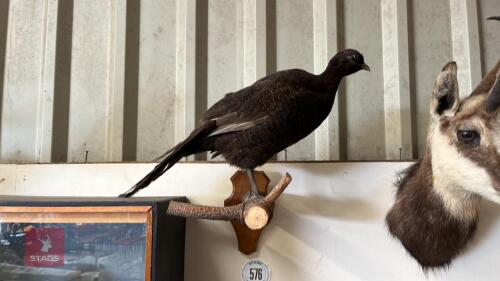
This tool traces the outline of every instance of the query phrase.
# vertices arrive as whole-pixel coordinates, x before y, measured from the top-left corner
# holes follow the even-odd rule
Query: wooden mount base
[[[257,248],[258,241],[262,228],[269,223],[273,215],[274,203],[291,181],[291,176],[287,173],[281,179],[275,187],[266,194],[267,185],[269,184],[269,180],[263,172],[255,172],[256,183],[259,190],[260,196],[256,197],[249,197],[250,185],[249,181],[245,173],[238,171],[231,178],[233,185],[233,191],[230,197],[225,200],[224,207],[207,206],[175,201],[171,201],[167,210],[167,214],[185,217],[189,217],[214,220],[226,220],[231,222],[236,233],[238,241],[239,250],[246,254],[253,253]]]
[[[236,220],[232,220],[231,223],[237,237],[238,245],[238,249],[243,253],[247,255],[256,251],[258,243],[263,227],[269,222],[270,218],[264,209],[260,208],[257,215],[258,221],[255,221],[256,206],[253,213],[251,208],[248,212],[249,216],[247,216],[249,221],[245,219],[245,223],[242,223]],[[247,175],[242,171],[238,171],[231,177],[231,181],[233,184],[233,189],[232,193],[224,202],[224,206],[233,206],[242,203],[251,190],[251,186]],[[255,171],[254,173],[256,182],[260,195],[264,196],[267,195],[267,188],[270,181],[266,174],[261,171]],[[261,216],[266,216],[262,220]],[[272,209],[270,213],[272,214]]]

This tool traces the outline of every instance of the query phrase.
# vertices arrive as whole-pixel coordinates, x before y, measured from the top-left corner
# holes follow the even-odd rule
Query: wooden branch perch
[[[167,214],[185,217],[189,217],[213,220],[225,220],[227,221],[236,220],[246,225],[251,229],[262,229],[268,222],[273,213],[274,203],[292,180],[291,176],[287,172],[272,190],[264,197],[255,197],[247,199],[245,202],[233,206],[221,207],[207,206],[181,202],[171,201],[167,210]]]

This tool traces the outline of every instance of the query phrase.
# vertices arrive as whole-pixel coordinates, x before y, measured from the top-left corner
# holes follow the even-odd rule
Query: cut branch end
[[[207,206],[181,202],[171,201],[167,210],[167,214],[185,217],[189,217],[214,220],[228,220],[226,221],[236,220],[254,230],[261,229],[268,224],[273,212],[274,203],[293,179],[287,172],[272,190],[268,193],[266,197],[250,197],[244,202],[233,206],[221,207]]]

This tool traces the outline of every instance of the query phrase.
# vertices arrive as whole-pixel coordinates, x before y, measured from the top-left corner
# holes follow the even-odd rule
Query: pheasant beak
[[[367,64],[363,63],[364,64],[360,67],[363,69],[367,71],[370,71],[370,68]]]

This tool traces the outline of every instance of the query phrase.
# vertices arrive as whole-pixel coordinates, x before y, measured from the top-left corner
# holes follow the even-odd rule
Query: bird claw
[[[263,196],[259,193],[255,193],[251,190],[252,191],[247,192],[243,198],[243,202],[247,202],[246,201],[259,198],[263,198],[265,196]]]

